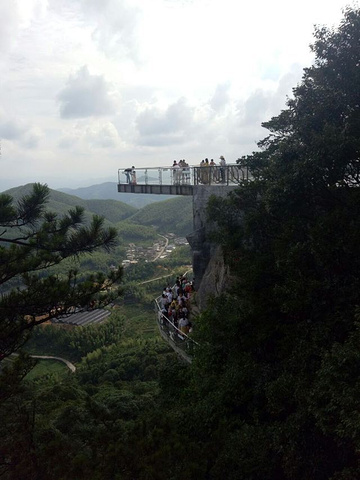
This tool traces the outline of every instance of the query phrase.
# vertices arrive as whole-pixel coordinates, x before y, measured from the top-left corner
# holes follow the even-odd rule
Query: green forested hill
[[[139,225],[144,226],[144,228],[152,226],[158,229],[162,233],[172,232],[178,235],[186,235],[192,232],[192,201],[191,197],[176,197],[168,200],[155,202],[139,209],[117,200],[91,199],[85,200],[76,196],[54,190],[50,190],[50,196],[47,209],[61,215],[65,214],[72,207],[79,206],[84,208],[86,218],[90,218],[94,214],[102,216],[109,222],[114,223],[119,229],[124,228],[128,234],[131,225]],[[32,184],[13,188],[4,192],[10,194],[16,200],[25,195],[31,192]],[[132,242],[136,238],[136,228],[130,235]],[[140,237],[147,236],[144,229],[137,229],[139,233],[141,232]],[[155,233],[152,228],[150,237]],[[121,223],[126,220],[126,224]]]
[[[152,225],[157,226],[160,232],[172,232],[181,235],[186,235],[192,232],[193,225],[192,202],[192,197],[183,196],[185,197],[178,197],[146,206],[137,212],[128,219],[129,222],[144,225]]]
[[[89,217],[94,214],[100,215],[110,222],[115,223],[133,215],[138,210],[135,208],[122,202],[114,200],[85,200],[78,197],[57,191],[51,189],[49,201],[47,205],[49,210],[61,215],[65,214],[70,208],[77,206],[84,208],[86,217]],[[9,194],[13,197],[15,201],[24,195],[30,193],[33,184],[28,184],[26,185],[13,188],[4,192]]]
[[[97,214],[103,216],[108,220],[114,223],[118,222],[127,218],[137,212],[137,209],[129,205],[119,201],[113,200],[85,200],[86,205],[88,210]]]
[[[71,207],[77,205],[86,208],[86,202],[79,198],[72,195],[68,195],[54,190],[50,190],[50,196],[49,201],[47,205],[49,210],[52,210],[60,214],[66,211]],[[32,183],[12,188],[3,192],[12,196],[15,201],[21,198],[22,196],[30,194],[32,190],[33,184]]]
[[[118,230],[120,239],[123,243],[127,243],[131,242],[134,243],[144,241],[157,239],[157,232],[155,228],[151,226],[146,226],[132,223],[126,220],[121,222],[116,223],[115,226]]]
[[[130,243],[141,245],[153,243],[158,240],[158,233],[172,232],[178,235],[185,235],[191,232],[192,225],[191,201],[188,197],[182,198],[173,198],[168,201],[159,202],[147,206],[140,210],[122,202],[114,200],[86,200],[50,189],[50,196],[46,209],[61,216],[66,214],[72,207],[79,206],[84,208],[85,222],[89,222],[95,213],[105,218],[105,226],[114,226],[118,232],[118,246],[110,253],[100,251],[80,260],[81,269],[88,273],[93,270],[106,272],[111,264],[120,264],[125,257],[125,248]],[[4,192],[12,196],[15,202],[25,195],[30,194],[33,183],[11,189]],[[69,267],[69,262],[63,262],[63,265],[55,268],[56,273],[65,273]],[[8,233],[10,237],[18,235],[14,230]]]

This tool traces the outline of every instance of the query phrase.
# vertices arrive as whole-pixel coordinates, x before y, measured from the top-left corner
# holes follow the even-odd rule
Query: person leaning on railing
[[[132,170],[134,167],[130,168],[125,169],[123,173],[126,175],[126,181],[129,185],[131,182],[131,176]]]

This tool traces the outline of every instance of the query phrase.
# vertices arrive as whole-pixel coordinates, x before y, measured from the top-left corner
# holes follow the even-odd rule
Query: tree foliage
[[[332,478],[354,478],[359,475],[358,454],[360,443],[357,413],[360,407],[358,397],[359,355],[354,348],[358,337],[357,310],[360,300],[360,191],[359,187],[360,147],[360,93],[357,87],[360,81],[360,11],[347,9],[338,29],[316,28],[313,48],[316,58],[315,64],[304,71],[302,82],[293,90],[294,96],[288,103],[288,108],[264,124],[271,134],[259,144],[262,150],[238,161],[250,167],[254,180],[244,184],[226,199],[212,199],[209,209],[218,226],[218,237],[234,278],[232,292],[215,302],[202,318],[198,339],[204,346],[199,355],[196,378],[201,398],[207,397],[210,405],[201,419],[202,406],[196,409],[197,418],[210,423],[218,438],[219,451],[210,468],[212,477],[217,479],[224,468],[228,468],[227,478],[327,479]]]
[[[59,217],[55,214],[45,210],[50,191],[46,185],[34,184],[32,192],[22,197],[15,203],[9,194],[0,194],[0,286],[1,290],[0,307],[0,348],[2,357],[18,349],[24,342],[33,327],[62,313],[68,312],[75,306],[86,306],[95,296],[100,306],[106,304],[111,297],[109,288],[121,277],[121,270],[106,275],[101,273],[91,275],[79,282],[77,270],[69,270],[66,275],[47,275],[46,270],[72,256],[77,258],[101,248],[108,250],[115,246],[117,233],[114,228],[104,228],[102,218],[94,215],[90,224],[84,224],[83,209],[79,207],[71,208],[66,215]]]
[[[109,318],[104,322],[100,324],[91,324],[85,327],[79,326],[69,329],[65,328],[61,325],[45,325],[41,328],[35,329],[25,347],[27,352],[32,352],[36,354],[63,356],[72,361],[79,361],[89,353],[99,348],[118,343],[122,338],[123,328],[123,321],[117,313],[113,312]]]
[[[184,434],[175,430],[172,421],[171,405],[164,404],[159,394],[158,382],[161,370],[176,370],[178,364],[173,354],[162,340],[156,339],[151,341],[134,340],[125,344],[98,349],[87,356],[80,365],[76,375],[70,375],[57,379],[41,379],[36,382],[23,382],[20,388],[12,393],[11,399],[6,399],[0,406],[2,421],[0,425],[0,476],[8,480],[23,478],[32,479],[45,478],[50,480],[67,479],[113,479],[130,480],[136,478],[140,480],[177,478],[200,479],[203,466],[199,447]]]
[[[151,204],[146,206],[129,218],[128,221],[135,224],[139,223],[142,225],[152,225],[157,227],[161,233],[167,233],[171,232],[180,235],[187,235],[192,230],[192,202],[190,197],[184,196],[180,196],[169,200]]]
[[[307,69],[286,109],[264,125],[271,133],[260,143],[261,151],[238,161],[252,169],[253,181],[244,184],[225,199],[212,199],[209,205],[210,218],[217,224],[217,240],[221,245],[233,279],[231,290],[210,302],[209,308],[194,320],[194,335],[199,342],[191,368],[180,365],[164,343],[133,338],[126,343],[99,347],[88,338],[72,346],[83,353],[95,347],[82,361],[77,374],[59,382],[17,383],[0,390],[3,397],[0,437],[3,454],[0,472],[7,480],[19,478],[159,479],[300,480],[350,480],[359,478],[360,423],[359,418],[360,265],[359,130],[360,106],[359,79],[360,9],[347,9],[338,29],[316,28],[313,49],[316,56],[315,64]],[[22,379],[28,370],[20,361],[15,363],[16,378]],[[9,223],[13,214],[5,204],[2,215]],[[16,215],[31,225],[31,214],[20,216],[20,204]],[[141,265],[131,273],[135,276],[145,271]]]

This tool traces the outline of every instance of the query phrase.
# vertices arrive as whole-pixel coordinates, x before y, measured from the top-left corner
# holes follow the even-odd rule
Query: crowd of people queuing
[[[192,292],[194,291],[193,282],[189,281],[186,276],[176,278],[175,286],[165,285],[159,301],[159,305],[162,315],[184,334],[189,334],[192,329],[192,324],[190,320],[190,300]]]

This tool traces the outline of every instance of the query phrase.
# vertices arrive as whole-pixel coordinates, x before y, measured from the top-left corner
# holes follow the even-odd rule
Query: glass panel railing
[[[243,181],[250,179],[248,169],[237,164],[229,164],[225,166],[213,166],[203,167],[197,166],[177,167],[152,167],[128,169],[118,169],[118,184],[143,185],[236,185]]]

